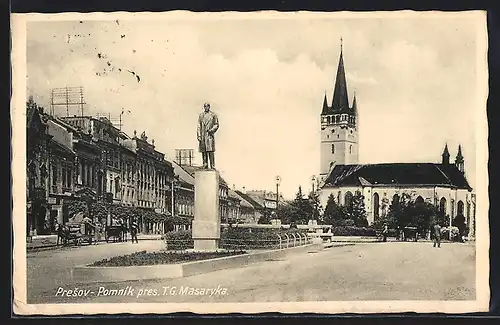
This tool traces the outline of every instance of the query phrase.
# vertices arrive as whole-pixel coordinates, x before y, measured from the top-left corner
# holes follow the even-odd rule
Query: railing
[[[312,240],[306,233],[286,233],[282,234],[276,234],[274,238],[270,239],[226,238],[220,238],[220,247],[224,249],[235,250],[249,250],[272,249],[282,249],[296,247],[310,244]],[[188,239],[185,238],[181,239],[164,239],[167,246],[167,250],[182,250],[194,248],[194,240],[191,238]]]

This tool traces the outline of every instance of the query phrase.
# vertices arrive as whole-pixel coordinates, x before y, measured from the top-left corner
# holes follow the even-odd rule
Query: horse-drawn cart
[[[90,227],[86,232],[85,228],[86,224],[81,222],[76,222],[74,223],[68,223],[64,225],[61,225],[58,231],[58,244],[60,240],[63,246],[68,246],[72,244],[80,247],[83,243],[92,244],[93,236],[92,226],[88,225]]]
[[[109,225],[111,226],[106,226],[105,231],[105,239],[107,243],[112,237],[114,242],[118,241],[121,242],[125,240],[125,233],[124,226],[120,225]]]

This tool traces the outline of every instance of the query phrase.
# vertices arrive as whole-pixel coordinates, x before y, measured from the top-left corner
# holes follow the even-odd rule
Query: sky
[[[308,192],[311,187],[311,176],[319,173],[320,115],[325,91],[330,105],[342,39],[345,66],[350,102],[355,89],[358,105],[359,163],[402,162],[440,162],[443,149],[447,142],[453,162],[459,143],[465,158],[466,175],[473,188],[475,183],[475,132],[474,121],[478,108],[477,73],[477,20],[458,16],[445,18],[357,18],[341,19],[337,16],[303,19],[291,14],[282,19],[228,19],[223,17],[219,19],[89,20],[29,22],[27,26],[27,91],[41,106],[50,107],[50,88],[83,86],[86,103],[85,115],[101,113],[117,116],[124,109],[123,130],[129,134],[146,132],[149,139],[154,139],[157,150],[164,152],[169,161],[177,148],[194,148],[198,164],[202,157],[197,153],[196,122],[206,100],[220,119],[220,128],[216,135],[216,164],[223,177],[237,188],[275,190],[275,175],[281,176],[280,190],[285,197],[292,198],[300,185]]]

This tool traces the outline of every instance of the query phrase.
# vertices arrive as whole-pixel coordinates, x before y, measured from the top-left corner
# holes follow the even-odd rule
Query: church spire
[[[447,165],[449,164],[449,160],[450,156],[449,151],[446,143],[445,146],[444,150],[442,154],[442,163],[443,165]]]
[[[326,95],[326,91],[325,91],[323,104],[322,111],[321,115],[328,115],[329,113],[329,109]]]
[[[352,108],[352,113],[355,115],[357,115],[357,108],[356,93],[354,89],[354,94]]]
[[[341,48],[339,62],[336,77],[332,102],[332,110],[335,112],[346,112],[349,110],[347,90],[347,86],[344,67],[343,56],[343,52],[342,37],[341,40]]]
[[[455,165],[460,172],[464,173],[464,158],[462,154],[461,145],[459,145],[458,150],[457,157],[456,155],[455,161]]]

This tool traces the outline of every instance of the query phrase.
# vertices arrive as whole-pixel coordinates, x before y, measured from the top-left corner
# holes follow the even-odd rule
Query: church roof
[[[433,163],[387,163],[383,164],[347,165],[336,165],[332,170],[325,181],[325,187],[338,186],[357,186],[371,184],[374,186],[381,185],[408,185],[412,186],[421,185],[444,186],[455,187],[461,189],[472,190],[465,177],[453,164],[445,165]]]

